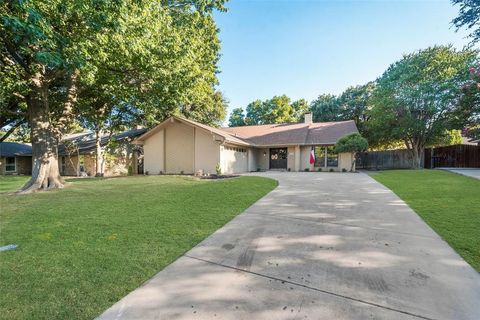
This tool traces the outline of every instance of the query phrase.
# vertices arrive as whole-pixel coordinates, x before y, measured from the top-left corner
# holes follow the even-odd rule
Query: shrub
[[[222,171],[221,173],[221,167],[220,163],[217,163],[216,168],[215,166],[216,173],[217,175],[221,175]]]
[[[322,172],[322,168],[320,166],[317,170],[318,172]]]
[[[342,172],[347,172],[347,169],[346,168],[342,168]]]
[[[307,172],[311,170],[309,168],[305,168],[304,171]]]
[[[329,172],[334,172],[335,171],[332,167],[331,169],[330,167]]]
[[[355,153],[360,152],[367,150],[368,146],[368,143],[366,139],[362,137],[359,133],[354,133],[343,136],[336,142],[335,149],[336,153],[342,153],[351,152],[353,156],[351,167],[350,171],[352,171],[355,163]]]

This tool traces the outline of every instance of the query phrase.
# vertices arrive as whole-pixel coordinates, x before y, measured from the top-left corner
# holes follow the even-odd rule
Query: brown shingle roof
[[[302,145],[329,144],[334,144],[341,137],[349,133],[358,132],[354,121],[327,122],[306,124],[305,123],[275,124],[232,127],[216,128],[194,121],[179,117],[173,116],[138,138],[137,141],[144,141],[166,124],[172,118],[184,123],[195,126],[224,138],[226,142],[241,145],[260,146],[258,147],[269,146]]]
[[[329,122],[314,123],[308,124],[303,123],[285,124],[277,124],[231,127],[220,128],[228,132],[233,135],[246,140],[257,146],[284,145],[334,144],[341,137],[350,133],[358,132],[354,120],[349,121]]]

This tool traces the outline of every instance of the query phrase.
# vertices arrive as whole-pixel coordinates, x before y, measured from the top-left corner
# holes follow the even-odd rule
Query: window
[[[240,148],[230,147],[226,146],[225,149],[225,150],[237,152],[246,153],[247,151],[246,149]]]
[[[61,174],[65,174],[66,166],[66,157],[61,157]]]
[[[333,146],[329,146],[326,148],[327,158],[327,166],[330,167],[338,167],[338,155],[335,151],[335,147]]]
[[[84,157],[82,154],[79,159],[79,169],[80,173],[84,173],[85,171]]]
[[[16,172],[16,161],[15,157],[7,157],[5,163],[5,172]]]
[[[315,162],[314,166],[317,167],[325,167],[325,148],[321,146],[315,146],[314,149],[315,158]]]

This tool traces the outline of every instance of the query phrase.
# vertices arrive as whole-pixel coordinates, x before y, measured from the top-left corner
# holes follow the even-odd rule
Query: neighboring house
[[[334,145],[339,138],[349,133],[358,132],[354,121],[312,123],[312,114],[305,114],[305,123],[260,125],[220,128],[215,128],[193,121],[178,117],[171,117],[133,141],[144,146],[144,172],[151,174],[171,173],[200,174],[212,174],[216,172],[216,164],[220,165],[222,173],[237,173],[262,170],[278,169],[282,170],[301,171],[307,170],[340,171],[344,169],[350,170],[353,155],[349,153],[336,154],[334,150]],[[316,155],[315,163],[312,167],[309,162],[312,147]]]
[[[143,173],[142,160],[142,149],[130,142],[145,133],[148,129],[134,129],[110,136],[106,135],[102,136],[100,144],[105,151],[104,176],[126,175],[129,171],[133,174],[139,173]],[[80,176],[84,175],[91,176],[96,174],[95,153],[96,149],[95,134],[91,132],[85,132],[65,136],[58,148],[58,157],[60,174],[64,176]],[[0,145],[0,174],[7,174],[30,175],[32,170],[32,149],[31,145],[11,142],[2,142]]]
[[[0,174],[5,175],[30,175],[32,171],[32,148],[30,144],[19,143],[13,142],[0,142]]]
[[[104,158],[104,176],[115,176],[128,174],[130,169],[131,174],[144,173],[141,164],[142,151],[138,146],[131,144],[132,140],[145,133],[147,129],[142,128],[126,131],[112,136],[106,135],[102,136],[100,142],[101,147],[106,151]],[[85,133],[74,134],[64,137],[58,151],[59,167],[61,175],[68,176],[80,176],[84,175],[91,176],[95,175],[96,171],[96,147],[95,134],[91,132],[83,132]]]

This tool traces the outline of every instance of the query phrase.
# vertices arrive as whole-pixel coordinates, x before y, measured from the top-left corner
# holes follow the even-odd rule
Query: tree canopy
[[[63,183],[59,175],[56,148],[58,141],[73,119],[81,115],[88,115],[92,119],[105,112],[81,101],[91,99],[93,89],[98,98],[110,108],[127,105],[134,106],[145,123],[153,123],[172,113],[178,113],[213,124],[221,121],[225,114],[225,99],[215,88],[220,45],[218,33],[212,14],[213,10],[224,10],[224,0],[165,1],[161,0],[142,1],[120,0],[88,1],[73,0],[31,1],[12,0],[0,3],[0,82],[0,118],[2,126],[14,126],[26,120],[30,128],[33,154],[33,172],[31,181],[23,188],[27,191],[45,188],[61,187]]]
[[[452,24],[458,29],[463,28],[471,29],[470,36],[472,43],[476,43],[480,41],[480,2],[477,0],[452,0],[452,4],[460,6],[459,16],[452,20]]]
[[[292,102],[290,98],[285,95],[280,95],[263,101],[259,100],[255,100],[247,105],[245,110],[246,112],[245,116],[242,108],[233,109],[228,122],[230,126],[267,124],[282,123],[298,122],[303,120],[303,116],[309,109],[308,102],[304,99],[297,100]]]
[[[471,113],[471,105],[463,113],[458,113],[462,86],[469,81],[469,68],[478,63],[478,52],[469,50],[458,51],[450,46],[436,46],[407,55],[390,66],[386,72],[378,79],[373,98],[372,120],[369,124],[371,129],[379,140],[388,141],[402,140],[411,152],[414,166],[419,167],[425,146],[433,144],[440,140],[452,129],[462,129],[461,124],[467,120],[459,118]]]

